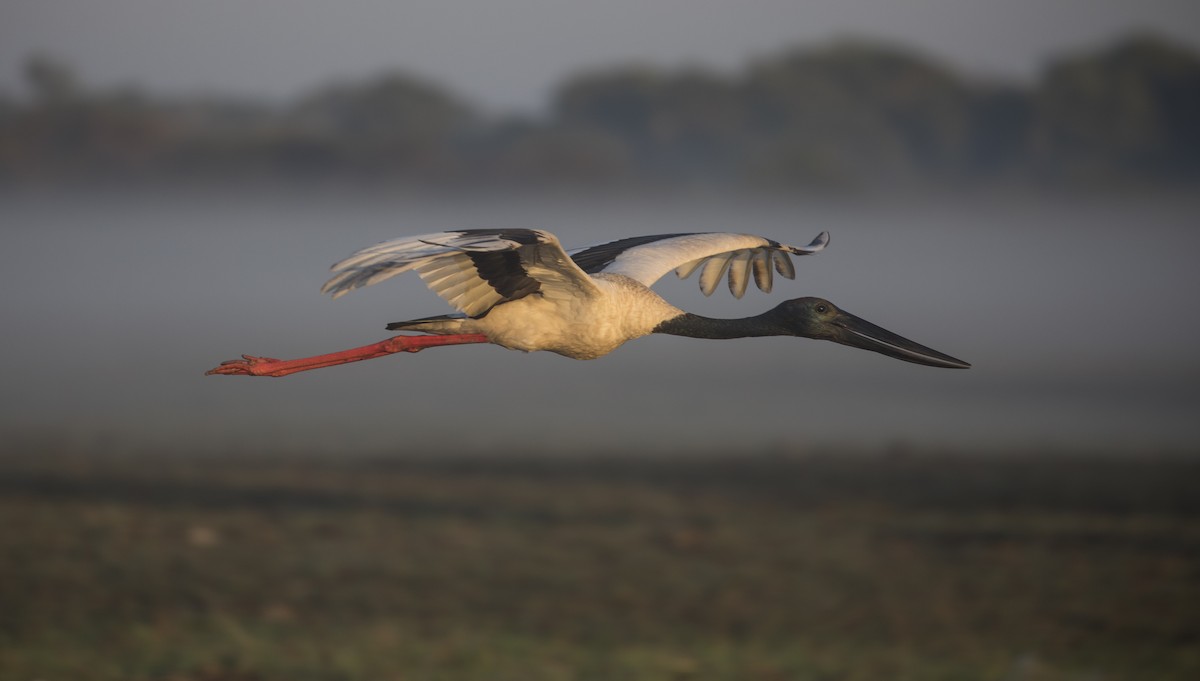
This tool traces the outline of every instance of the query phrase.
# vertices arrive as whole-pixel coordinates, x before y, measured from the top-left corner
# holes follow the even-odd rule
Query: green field
[[[1200,460],[1175,457],[988,456],[751,456],[643,461],[630,457],[404,457],[168,456],[48,452],[31,445],[0,460],[0,679],[15,681],[171,679],[180,681],[497,679],[966,680],[1027,681],[1200,678]]]

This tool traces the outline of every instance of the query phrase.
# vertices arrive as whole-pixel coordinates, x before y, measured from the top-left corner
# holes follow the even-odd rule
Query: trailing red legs
[[[280,377],[300,372],[375,358],[401,352],[417,352],[428,347],[489,342],[487,336],[480,334],[462,334],[458,335],[435,335],[397,336],[372,344],[342,351],[298,359],[286,360],[246,355],[240,359],[225,361],[204,375],[239,375]]]

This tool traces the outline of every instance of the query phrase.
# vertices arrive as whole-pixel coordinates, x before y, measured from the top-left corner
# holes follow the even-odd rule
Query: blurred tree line
[[[82,86],[68,66],[47,56],[30,57],[25,66],[27,97],[0,96],[0,181],[328,179],[407,181],[446,184],[548,184],[697,183],[790,188],[965,183],[1187,183],[1200,179],[1200,59],[1195,51],[1154,36],[1133,36],[1098,52],[1064,57],[1048,65],[1035,83],[1024,85],[973,80],[908,49],[871,42],[845,41],[818,48],[800,48],[757,61],[731,76],[691,68],[672,72],[649,67],[626,67],[580,73],[558,86],[548,113],[541,118],[489,117],[438,85],[398,71],[357,82],[333,83],[285,104],[218,98],[162,99],[133,88],[98,91]]]

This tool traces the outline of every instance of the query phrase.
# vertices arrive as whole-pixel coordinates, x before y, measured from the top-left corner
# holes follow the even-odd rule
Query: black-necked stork
[[[789,300],[762,314],[741,319],[715,319],[687,313],[669,304],[649,287],[672,269],[683,279],[698,271],[701,291],[710,296],[724,276],[734,297],[742,298],[752,274],[757,287],[770,293],[774,271],[790,279],[796,274],[789,255],[808,255],[822,250],[830,239],[825,231],[804,247],[789,246],[760,236],[729,233],[694,233],[632,237],[567,253],[553,233],[528,229],[485,229],[447,232],[391,240],[359,251],[331,267],[334,274],[321,290],[336,297],[414,269],[430,289],[456,308],[458,313],[392,323],[386,329],[419,332],[424,335],[403,335],[360,348],[290,361],[245,355],[214,368],[208,374],[276,376],[440,345],[490,343],[525,352],[548,351],[576,359],[593,359],[608,354],[626,342],[653,333],[709,339],[726,339],[763,336],[797,336],[827,340],[880,353],[902,360],[935,367],[969,368],[967,363],[904,338],[837,308],[825,299],[808,297]]]

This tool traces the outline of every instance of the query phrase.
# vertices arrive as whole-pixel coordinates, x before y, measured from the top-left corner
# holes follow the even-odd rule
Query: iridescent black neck
[[[653,333],[665,334],[695,338],[712,339],[729,339],[751,337],[794,335],[779,322],[773,310],[766,313],[752,317],[733,319],[721,319],[705,317],[689,313],[685,313],[661,323],[653,329]]]

